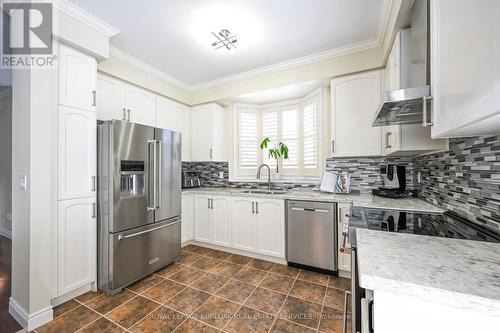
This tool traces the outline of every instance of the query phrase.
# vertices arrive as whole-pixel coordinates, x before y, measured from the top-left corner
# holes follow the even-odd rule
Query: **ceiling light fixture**
[[[231,35],[230,31],[226,29],[222,29],[217,33],[211,32],[212,34],[216,39],[216,41],[215,41],[211,44],[214,50],[220,49],[221,48],[225,48],[230,51],[235,50],[236,50],[236,43],[238,42],[237,35]]]

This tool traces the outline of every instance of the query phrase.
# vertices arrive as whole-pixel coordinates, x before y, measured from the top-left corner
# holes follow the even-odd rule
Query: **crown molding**
[[[145,72],[165,81],[178,87],[179,88],[191,91],[192,87],[182,81],[175,78],[171,76],[159,69],[150,65],[143,61],[138,59],[123,51],[117,48],[110,45],[110,56],[127,63]]]
[[[46,1],[52,3],[55,8],[68,15],[88,25],[97,31],[103,34],[109,38],[118,34],[119,30],[115,28],[84,10],[70,2],[66,0],[54,0],[50,1]]]

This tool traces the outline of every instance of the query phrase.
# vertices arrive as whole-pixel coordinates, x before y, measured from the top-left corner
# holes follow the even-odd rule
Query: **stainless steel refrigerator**
[[[117,293],[126,286],[174,261],[180,256],[181,234],[181,134],[176,132],[123,121],[113,120],[98,123],[98,289],[111,294]]]

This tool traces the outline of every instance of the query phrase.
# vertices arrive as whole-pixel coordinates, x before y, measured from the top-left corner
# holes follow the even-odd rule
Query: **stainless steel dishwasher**
[[[290,200],[286,200],[286,258],[290,266],[311,268],[333,274],[338,274],[337,251],[336,203]]]

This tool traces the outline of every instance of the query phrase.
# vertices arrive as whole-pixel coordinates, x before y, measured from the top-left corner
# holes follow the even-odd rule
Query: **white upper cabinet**
[[[467,0],[431,0],[431,85],[433,100],[433,124],[432,133],[433,137],[449,137],[500,134],[500,41],[500,1],[494,0],[471,1]]]
[[[59,53],[58,57],[59,65],[59,104],[67,106],[95,112],[96,108],[96,60],[92,57],[64,45],[59,45]]]
[[[135,86],[127,84],[126,87],[126,96],[127,120],[136,123],[152,126],[156,126],[156,95],[150,92]]]
[[[97,117],[101,120],[109,120],[113,119],[122,120],[126,120],[127,118],[125,100],[125,84],[121,81],[114,79],[104,75],[98,75],[97,82]]]
[[[96,176],[96,118],[95,113],[79,109],[60,106],[58,119],[58,200],[91,197],[95,196]]]
[[[225,124],[224,109],[218,104],[211,103],[194,107],[191,110],[192,156],[192,161],[225,161]]]
[[[378,156],[382,154],[381,143],[382,136],[380,127],[372,127],[372,118],[380,104],[382,92],[382,72],[378,70],[336,78],[331,81],[332,125],[332,156],[337,157],[360,156]]]
[[[168,129],[182,133],[182,161],[189,161],[191,158],[190,150],[191,152],[190,127],[190,109],[189,107],[160,96],[157,96],[156,119],[157,127]]]

